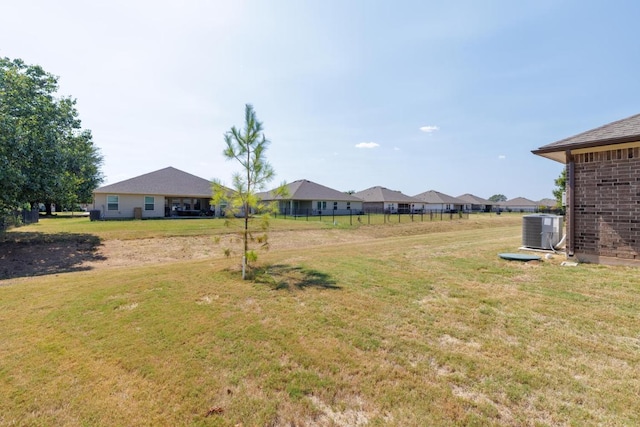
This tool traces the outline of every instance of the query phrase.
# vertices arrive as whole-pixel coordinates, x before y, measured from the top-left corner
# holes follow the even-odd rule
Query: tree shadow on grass
[[[336,285],[336,281],[329,275],[317,270],[287,265],[276,264],[267,266],[256,271],[255,281],[259,283],[265,283],[271,285],[274,289],[279,290],[283,289],[288,290],[298,289],[303,290],[308,288],[327,289],[339,290],[342,287]]]
[[[105,258],[96,252],[101,243],[99,237],[88,234],[74,234],[66,233],[48,234],[33,232],[7,232],[0,235],[0,280],[22,277],[37,276],[87,270],[91,267],[85,266],[86,262],[104,260]]]

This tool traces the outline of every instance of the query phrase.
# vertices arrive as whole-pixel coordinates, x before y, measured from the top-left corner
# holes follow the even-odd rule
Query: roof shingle
[[[204,198],[212,196],[211,182],[207,180],[177,169],[172,167],[162,169],[95,189],[93,193],[107,193],[130,194],[153,195],[166,195]]]
[[[462,200],[434,190],[430,190],[419,194],[414,197],[426,203],[433,204],[448,204],[461,205],[466,203]]]
[[[333,201],[346,201],[361,202],[359,198],[307,180],[298,180],[291,183],[287,184],[288,194],[287,200],[299,200],[312,201],[316,200]],[[271,196],[271,191],[259,193],[258,195],[262,200],[269,201],[283,199],[279,196],[275,197]]]
[[[531,151],[535,154],[550,158],[564,163],[564,152],[568,149],[572,149],[585,148],[640,141],[640,113],[626,118],[615,121],[564,139],[543,146],[536,150]]]
[[[378,186],[354,193],[355,196],[366,202],[374,202],[397,203],[421,203],[419,199],[405,195],[399,191],[393,190]]]

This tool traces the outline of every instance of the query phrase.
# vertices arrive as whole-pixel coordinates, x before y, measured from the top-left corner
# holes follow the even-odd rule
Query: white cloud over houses
[[[380,145],[374,142],[363,142],[355,145],[356,148],[365,148],[370,149],[375,148],[380,146]]]
[[[499,154],[498,159],[502,160],[506,159],[506,155],[500,155]]]
[[[420,129],[421,131],[427,133],[431,133],[439,130],[439,127],[437,126],[428,125],[430,126],[426,126],[420,127]]]

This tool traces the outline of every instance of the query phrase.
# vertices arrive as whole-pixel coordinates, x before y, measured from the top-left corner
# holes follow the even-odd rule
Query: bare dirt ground
[[[235,256],[241,252],[241,240],[237,235],[172,237],[129,240],[107,240],[101,241],[94,235],[45,235],[37,233],[20,233],[18,238],[0,241],[0,280],[18,277],[36,276],[81,270],[117,268],[203,259],[219,259],[225,257],[224,249],[229,248]],[[363,227],[349,230],[342,229],[269,231],[270,250],[293,249],[298,248],[302,250],[313,246],[355,243],[386,237],[417,234],[477,227],[472,220],[458,221],[412,223],[399,225]]]
[[[209,236],[174,237],[131,240],[115,240],[103,242],[97,249],[100,258],[96,260],[88,260],[85,265],[92,268],[106,268],[153,264],[202,259],[219,259],[225,257],[224,249],[231,249],[234,254],[242,253],[241,239],[236,235],[228,234],[216,238]],[[291,249],[298,248],[302,249],[315,246],[361,241],[374,238],[370,235],[348,231],[326,230],[306,230],[304,231],[285,231],[269,233],[269,250]]]
[[[94,268],[122,267],[191,260],[225,258],[224,249],[229,247],[237,256],[242,250],[240,237],[236,234],[228,234],[217,237],[205,236],[173,237],[130,240],[113,240],[103,242],[97,250],[100,259],[86,262],[85,265]],[[419,234],[462,229],[476,228],[479,224],[469,220],[457,221],[396,224],[389,226],[374,226],[351,229],[295,230],[269,232],[269,250],[300,249],[323,245],[323,246],[356,243],[385,237]]]
[[[17,239],[0,241],[0,280],[21,277],[35,276],[93,269],[104,269],[167,263],[179,261],[225,258],[224,249],[231,249],[233,254],[241,253],[241,241],[236,234],[223,235],[218,237],[206,236],[172,237],[129,240],[109,240],[101,241],[93,236],[54,236],[32,235],[26,233]],[[269,233],[270,250],[299,247],[301,250],[311,246],[332,244],[374,238],[368,234],[342,230],[307,230],[305,231],[282,231]]]

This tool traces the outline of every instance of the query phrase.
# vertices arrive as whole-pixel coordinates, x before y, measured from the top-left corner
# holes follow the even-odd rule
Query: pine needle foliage
[[[268,183],[274,179],[275,171],[271,165],[266,159],[265,154],[270,142],[263,133],[263,124],[257,119],[256,114],[251,104],[245,104],[245,121],[244,126],[241,130],[234,126],[224,135],[225,147],[223,154],[227,160],[236,160],[241,167],[241,171],[234,173],[232,179],[232,188],[227,188],[218,181],[214,181],[212,202],[217,206],[224,205],[227,224],[232,225],[234,218],[241,218],[243,223],[241,234],[243,242],[242,267],[242,273],[243,279],[250,277],[249,266],[257,260],[257,254],[253,248],[254,244],[263,249],[268,249],[268,233],[270,213],[277,209],[276,205],[263,203],[258,193],[265,190]],[[282,184],[275,192],[281,196],[285,194],[286,188]],[[229,253],[227,248],[224,253]]]

